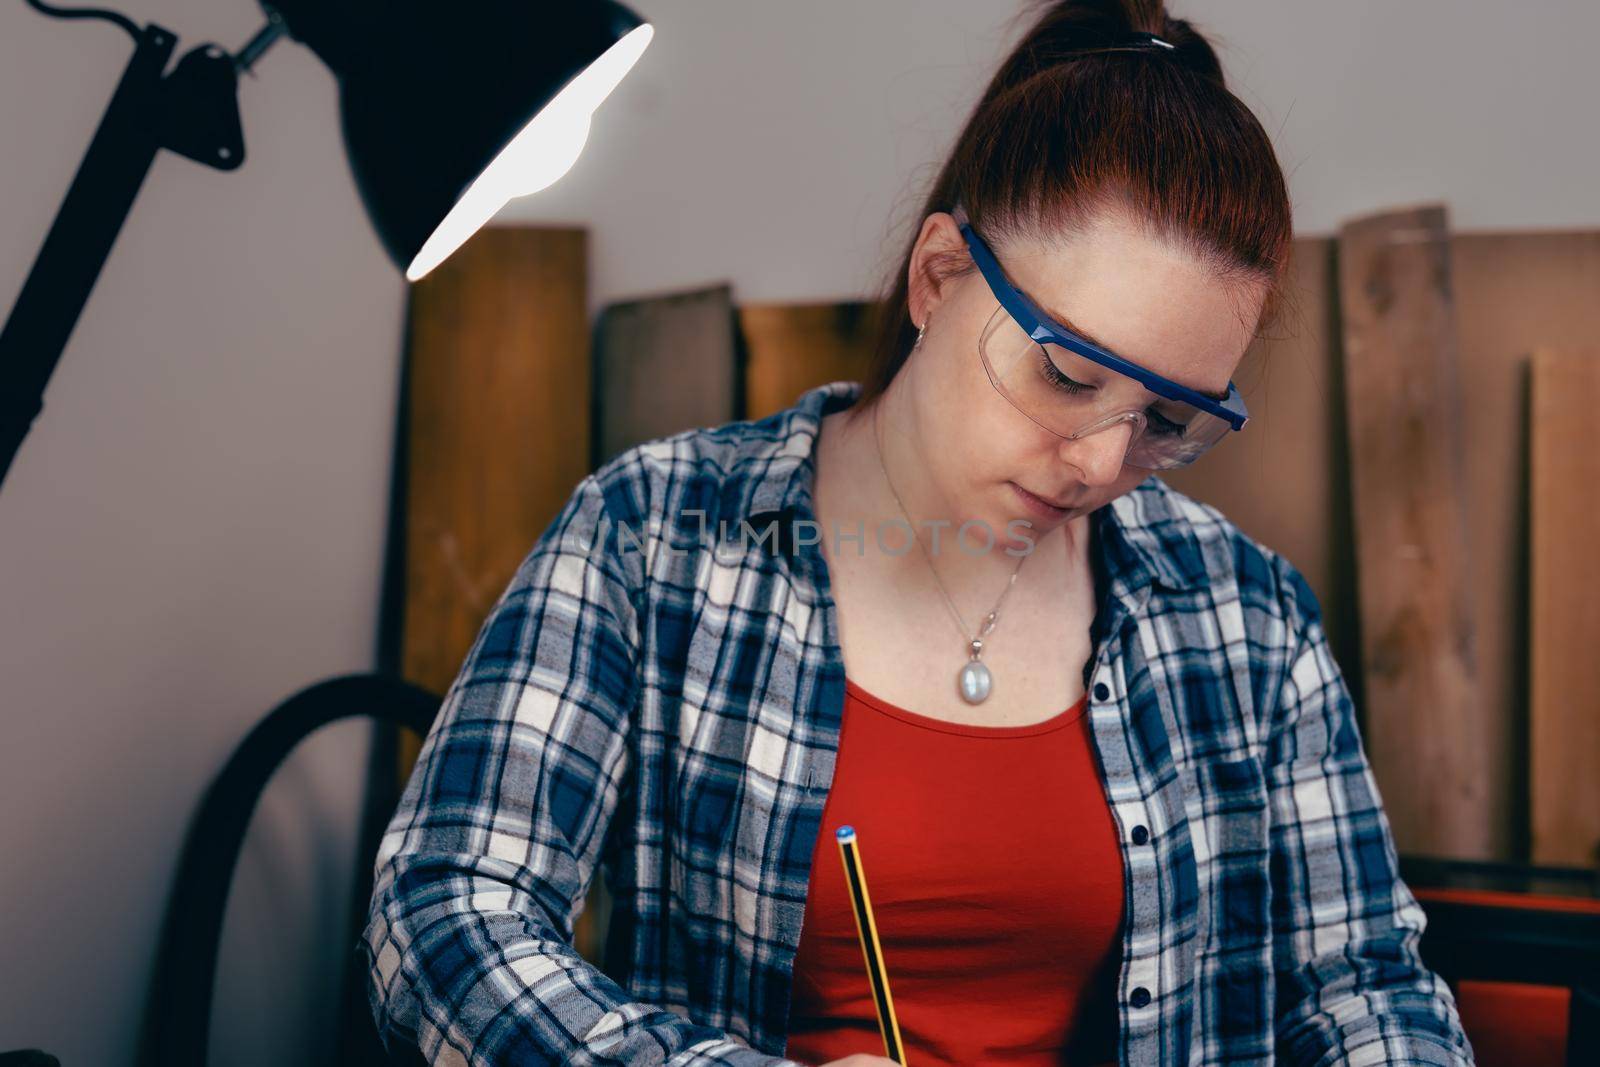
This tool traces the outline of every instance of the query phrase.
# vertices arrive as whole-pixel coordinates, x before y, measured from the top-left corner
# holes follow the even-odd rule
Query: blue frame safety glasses
[[[1159,470],[1186,466],[1249,420],[1245,404],[1232,380],[1224,397],[1195,391],[1112,353],[1057,323],[1009,280],[988,245],[977,234],[959,203],[952,211],[974,259],[999,304],[979,337],[979,355],[996,390],[1032,421],[1064,439],[1076,440],[1126,422],[1132,427],[1123,463],[1142,469]],[[1133,379],[1157,396],[1154,402],[1137,408],[1116,404],[1096,382],[1104,381],[1106,369]]]

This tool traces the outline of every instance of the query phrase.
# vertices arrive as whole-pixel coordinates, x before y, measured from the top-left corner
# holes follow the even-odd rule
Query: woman
[[[431,1063],[883,1064],[883,1046],[833,835],[843,824],[857,828],[907,1061],[923,1064],[1472,1063],[1450,992],[1416,954],[1424,916],[1398,875],[1393,843],[1313,593],[1289,562],[1153,474],[1190,462],[1243,426],[1247,413],[1230,377],[1277,298],[1292,232],[1285,184],[1264,130],[1225,86],[1213,50],[1189,24],[1133,1],[1052,4],[997,73],[939,176],[888,299],[880,356],[866,382],[830,382],[774,416],[657,439],[617,457],[582,482],[489,615],[431,730],[381,849],[367,939],[373,1008],[386,1043],[417,1045]],[[598,865],[614,897],[603,972],[573,950],[572,926]]]

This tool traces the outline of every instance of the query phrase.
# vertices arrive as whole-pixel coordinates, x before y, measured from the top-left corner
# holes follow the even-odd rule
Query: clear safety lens
[[[1133,414],[1134,427],[1124,463],[1144,469],[1159,470],[1188,465],[1230,432],[1230,421],[1185,403],[1150,394],[1141,383],[1062,346],[1035,342],[999,303],[980,336],[980,356],[996,389],[1032,420],[1068,440],[1125,420],[1112,417]],[[1141,409],[1128,407],[1127,397],[1140,395],[1125,385],[1109,388],[1114,383],[1130,383],[1150,398]]]

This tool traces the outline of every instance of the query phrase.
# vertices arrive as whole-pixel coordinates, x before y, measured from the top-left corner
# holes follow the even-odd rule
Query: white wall
[[[608,104],[587,151],[560,184],[506,208],[505,218],[590,224],[595,299],[730,278],[737,298],[756,301],[852,298],[869,294],[919,220],[911,217],[973,103],[1022,23],[1012,20],[1020,5],[951,0],[813,0],[802,7],[744,0],[640,0],[635,7],[658,23],[658,35],[639,67]],[[1233,87],[1273,134],[1303,232],[1330,232],[1348,216],[1414,201],[1445,199],[1458,229],[1600,226],[1600,138],[1594,136],[1600,73],[1588,50],[1600,34],[1600,5],[1577,0],[1550,0],[1518,5],[1421,0],[1314,3],[1309,0],[1174,0],[1168,7],[1212,37]]]
[[[46,407],[0,493],[0,1049],[40,1045],[70,1064],[127,1065],[178,845],[203,788],[258,717],[277,700],[329,675],[371,668],[405,289],[368,229],[341,156],[330,79],[307,50],[285,41],[241,88],[249,160],[239,173],[219,174],[169,154],[159,158],[46,395]],[[657,290],[730,280],[740,301],[854,298],[872,293],[957,126],[1015,30],[1010,7],[959,0],[815,0],[802,6],[745,0],[636,0],[659,34],[639,69],[607,105],[584,157],[558,186],[506,209],[505,218],[591,227],[591,305]],[[1600,7],[1578,0],[1520,5],[1216,0],[1172,5],[1216,35],[1233,82],[1277,139],[1303,232],[1328,231],[1343,217],[1398,203],[1445,198],[1460,229],[1600,226],[1600,142],[1590,135],[1600,75],[1581,50],[1600,37]],[[353,723],[317,735],[276,778],[248,839],[229,916],[216,1018],[216,1062],[328,1064],[353,828],[370,733]],[[123,66],[127,39],[108,24],[48,20],[19,4],[0,5],[0,314],[8,311]],[[146,0],[128,11],[198,41],[238,47],[259,22],[251,1]]]

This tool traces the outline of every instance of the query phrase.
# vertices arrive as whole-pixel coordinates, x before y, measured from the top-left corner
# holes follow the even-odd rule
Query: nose
[[[1081,470],[1085,484],[1101,487],[1111,484],[1121,473],[1135,427],[1131,421],[1120,419],[1075,439],[1062,439],[1058,452],[1062,459]]]

